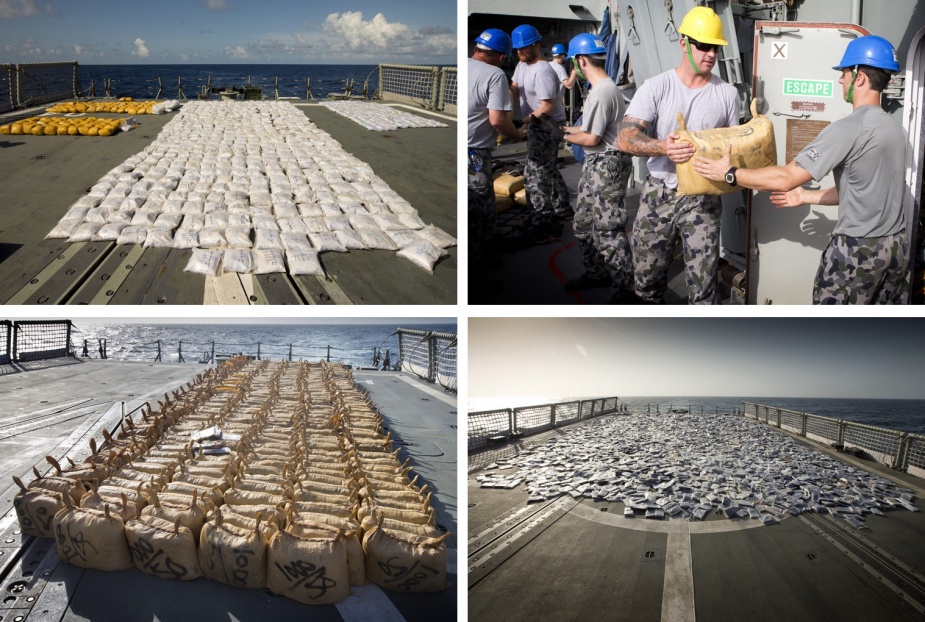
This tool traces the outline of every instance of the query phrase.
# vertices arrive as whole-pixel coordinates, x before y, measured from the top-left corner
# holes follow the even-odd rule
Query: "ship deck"
[[[435,593],[408,594],[384,590],[372,584],[352,588],[352,595],[337,605],[308,606],[263,590],[241,590],[203,578],[192,581],[169,581],[146,575],[136,569],[114,572],[90,570],[59,562],[52,540],[21,536],[12,503],[17,489],[11,478],[14,474],[31,480],[32,465],[46,471],[45,455],[83,457],[91,437],[101,440],[101,429],[112,430],[121,418],[123,400],[127,413],[191,380],[204,366],[194,364],[64,360],[32,364],[26,372],[7,366],[0,367],[0,388],[7,412],[0,430],[0,569],[0,619],[24,621],[177,620],[229,621],[291,620],[309,617],[319,620],[413,620],[455,619],[457,604],[457,509],[456,396],[429,385],[408,373],[354,370],[354,377],[376,403],[395,442],[421,479],[430,485],[438,524],[454,533],[446,542],[450,553],[446,589]]]
[[[563,432],[554,431],[489,448],[469,456],[468,606],[470,619],[541,620],[576,620],[602,617],[635,622],[713,620],[845,620],[886,621],[925,620],[925,513],[901,510],[866,518],[867,528],[860,530],[818,514],[803,514],[766,527],[753,520],[728,520],[711,514],[705,521],[647,520],[640,515],[624,519],[623,504],[567,496],[529,505],[522,485],[510,490],[480,488],[475,477],[495,461],[507,458]],[[890,478],[915,491],[917,508],[924,509],[925,483],[921,479],[843,454],[814,443],[807,443],[846,462]]]
[[[116,244],[112,242],[76,243],[44,239],[68,208],[111,169],[150,144],[174,114],[139,116],[140,127],[108,137],[34,136],[1,136],[0,143],[0,202],[4,207],[4,218],[0,228],[0,301],[9,304],[455,304],[457,293],[457,250],[454,246],[436,264],[433,275],[390,251],[371,250],[321,254],[327,277],[311,277],[282,274],[209,277],[184,271],[192,251]],[[446,128],[407,128],[384,132],[371,131],[313,101],[289,100],[351,153],[371,166],[375,173],[416,209],[423,220],[457,236],[456,121],[451,115],[415,110],[416,114],[448,124]],[[0,116],[0,123],[40,114],[43,110]],[[96,113],[92,116],[115,117],[124,115]]]

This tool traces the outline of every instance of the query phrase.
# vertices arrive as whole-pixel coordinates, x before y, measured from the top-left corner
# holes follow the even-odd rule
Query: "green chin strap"
[[[577,57],[572,58],[573,65],[576,71],[578,77],[583,81],[588,81],[580,68]]]
[[[699,70],[696,65],[693,59],[690,42],[689,38],[685,38],[687,49],[687,54],[690,64],[697,75],[704,73]]]
[[[857,75],[857,68],[855,67],[852,71],[852,80],[848,90],[844,98],[847,103],[853,104],[853,97],[855,82]]]

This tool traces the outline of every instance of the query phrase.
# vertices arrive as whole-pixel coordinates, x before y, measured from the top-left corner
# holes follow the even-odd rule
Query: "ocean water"
[[[87,91],[92,77],[97,96],[104,94],[104,80],[111,79],[113,95],[117,97],[130,96],[137,99],[152,99],[157,95],[159,77],[163,86],[162,99],[178,98],[178,78],[182,81],[183,94],[190,99],[196,98],[209,79],[213,88],[242,87],[249,83],[262,88],[264,97],[272,97],[275,80],[279,80],[280,96],[304,98],[306,94],[306,79],[311,78],[311,91],[315,99],[326,99],[328,93],[343,93],[347,79],[355,80],[354,94],[361,94],[364,81],[368,81],[368,92],[371,97],[378,87],[378,65],[327,65],[216,64],[212,65],[79,65],[78,76],[81,91]]]
[[[742,412],[744,401],[792,410],[804,413],[858,422],[871,425],[920,434],[925,434],[925,400],[768,397],[747,396],[737,397],[641,396],[620,397],[620,402],[633,412],[667,412],[672,408],[688,409],[692,413],[725,413]],[[552,403],[585,398],[533,397],[529,398],[491,399],[469,399],[469,411]]]
[[[213,341],[216,355],[242,353],[256,356],[259,344],[261,358],[280,360],[289,356],[291,344],[293,360],[319,360],[327,357],[330,345],[330,360],[361,366],[372,366],[374,348],[389,349],[392,363],[398,361],[398,336],[394,334],[398,327],[439,332],[456,333],[456,324],[367,324],[310,325],[304,324],[136,324],[105,323],[75,320],[71,339],[77,355],[81,356],[85,339],[91,358],[99,358],[99,339],[105,339],[108,358],[118,360],[153,361],[157,355],[160,340],[161,361],[178,362],[181,348],[185,362],[194,363],[206,352],[211,352]]]

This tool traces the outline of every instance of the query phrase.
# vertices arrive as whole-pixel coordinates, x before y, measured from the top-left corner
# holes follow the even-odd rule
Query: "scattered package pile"
[[[109,113],[134,115],[151,114],[158,114],[161,112],[154,112],[155,108],[161,111],[169,111],[179,107],[179,103],[176,99],[159,102],[154,100],[142,101],[135,101],[131,98],[123,98],[117,101],[105,100],[82,102],[75,101],[59,103],[45,109],[50,113],[78,114],[89,113]]]
[[[146,412],[138,424],[127,419],[116,438],[107,434],[101,447],[91,442],[92,457],[63,467],[49,456],[56,472],[23,485],[13,503],[24,534],[55,539],[59,559],[82,567],[111,571],[134,567],[161,578],[188,580],[203,576],[235,587],[262,588],[307,604],[337,603],[350,594],[350,586],[372,582],[382,587],[405,592],[438,591],[446,586],[447,536],[437,529],[426,485],[419,487],[391,449],[391,437],[382,435],[382,420],[365,395],[357,391],[350,371],[341,365],[255,362],[239,356],[159,403],[159,410]]]
[[[388,131],[403,128],[448,127],[446,124],[430,119],[425,118],[387,106],[368,102],[352,101],[332,101],[320,104],[370,130],[377,131]]]
[[[432,272],[435,264],[456,239],[444,231],[423,221],[413,207],[361,162],[288,102],[190,102],[163,128],[155,142],[108,173],[69,209],[46,238],[67,238],[70,242],[111,241],[122,244],[194,249],[186,270],[218,277],[222,272],[255,273],[282,272],[324,275],[318,253],[366,249],[397,250],[397,254]]]
[[[864,516],[894,509],[917,511],[912,490],[900,488],[886,479],[847,465],[831,457],[802,445],[782,433],[744,418],[725,415],[670,414],[666,415],[632,415],[600,419],[565,433],[505,461],[490,465],[487,472],[476,476],[482,487],[512,489],[523,483],[529,495],[528,502],[543,501],[565,495],[625,503],[627,517],[643,512],[646,518],[678,518],[703,520],[714,510],[731,519],[755,519],[769,525],[784,517],[808,511],[839,516],[856,528],[864,527]],[[517,467],[515,474],[502,474],[493,469],[504,470]]]
[[[0,126],[0,134],[5,135],[63,136],[110,136],[117,132],[125,121],[124,119],[88,117],[69,118],[65,117],[39,116],[24,119],[13,123]]]

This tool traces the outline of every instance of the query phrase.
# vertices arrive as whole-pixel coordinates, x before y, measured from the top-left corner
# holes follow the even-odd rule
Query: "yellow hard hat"
[[[723,37],[723,27],[720,17],[709,7],[698,6],[691,9],[684,17],[678,32],[699,42],[708,44],[727,45],[727,41]]]

